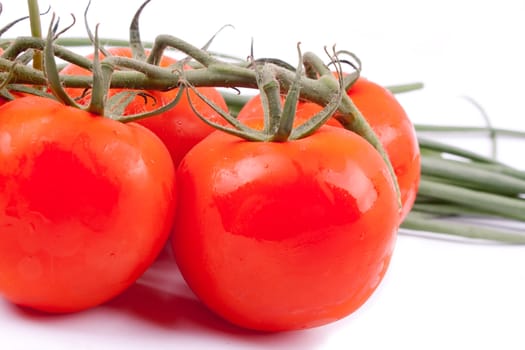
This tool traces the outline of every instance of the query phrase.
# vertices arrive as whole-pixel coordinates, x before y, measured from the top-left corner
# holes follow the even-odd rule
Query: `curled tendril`
[[[346,55],[350,56],[351,60],[345,60],[339,59],[338,61],[341,63],[345,63],[349,65],[356,71],[360,73],[362,70],[362,62],[356,54],[352,52],[345,50],[340,50],[336,52],[337,56]],[[333,64],[331,62],[329,65]]]
[[[49,26],[46,42],[43,50],[46,76],[48,80],[50,88],[54,96],[67,105],[73,106],[82,110],[82,107],[67,94],[62,85],[60,78],[56,60],[54,54],[53,42],[55,38],[55,23],[56,15],[53,13]]]
[[[285,61],[277,58],[259,58],[254,60],[254,64],[262,64],[271,63],[275,65],[286,69],[292,72],[296,72],[297,68]]]
[[[0,36],[4,34],[6,32],[12,27],[18,23],[29,18],[29,16],[25,16],[11,22],[5,26],[1,28],[0,29]],[[51,6],[49,6],[46,11],[45,11],[39,14],[42,16],[45,15],[50,12],[51,8]],[[0,2],[0,15],[3,11],[3,6]]]
[[[112,119],[117,120],[122,122],[124,121],[128,122],[132,120],[140,119],[146,117],[143,113],[124,116],[126,109],[130,103],[134,101],[136,97],[140,97],[144,100],[144,104],[148,104],[148,99],[152,99],[154,107],[159,101],[152,95],[144,91],[128,90],[124,90],[116,93],[109,98],[108,97],[107,105],[105,109],[106,116],[110,117]]]
[[[345,50],[340,50],[335,53],[339,57],[338,62],[341,64],[346,64],[353,68],[353,72],[344,75],[344,89],[347,90],[355,83],[360,76],[362,69],[362,65],[361,61],[357,55],[352,52]],[[340,56],[342,54],[350,56],[351,60],[345,59],[341,59]],[[331,62],[327,66],[331,66],[335,63]]]
[[[203,122],[215,128],[230,134],[254,141],[263,141],[265,140],[260,132],[247,126],[225,111],[204,95],[194,86],[181,76],[182,83],[186,88],[187,99],[192,110]],[[233,127],[227,127],[212,121],[207,118],[196,109],[191,97],[190,91],[194,92],[195,94],[216,112]]]
[[[250,54],[247,59],[248,59],[249,67],[253,67],[252,68],[256,65],[270,63],[275,65],[286,69],[292,72],[296,72],[296,67],[283,60],[276,58],[261,58],[255,59],[254,50],[254,40],[252,37],[250,44]]]
[[[295,128],[290,136],[290,139],[298,139],[310,135],[321,127],[328,119],[332,117],[339,107],[343,98],[346,94],[344,88],[344,82],[341,63],[334,45],[331,54],[326,46],[324,48],[325,52],[328,56],[332,65],[334,65],[336,72],[337,85],[336,90],[328,102],[321,111],[317,113],[304,123]],[[322,77],[328,81],[334,79],[333,75],[326,75]]]
[[[54,34],[55,32],[54,39],[54,40],[58,39],[61,35],[65,33],[73,27],[76,23],[76,17],[73,15],[75,14],[70,14],[72,18],[72,22],[71,24],[60,31],[58,31],[59,22],[59,18],[58,18],[55,26],[53,29]]]
[[[134,15],[131,23],[129,29],[129,39],[130,45],[132,52],[132,57],[138,60],[145,61],[147,56],[141,39],[139,27],[139,19],[141,14],[143,10],[146,6],[151,0],[146,0],[139,8]]]
[[[185,89],[183,85],[178,91],[177,94],[173,100],[155,110],[147,112],[136,114],[125,116],[116,116],[112,118],[124,123],[125,123],[134,121],[163,113],[171,109],[177,105],[184,94]]]
[[[90,96],[91,91],[91,87],[88,87],[83,89],[81,94],[77,97],[74,98],[75,101],[80,101],[89,96]]]
[[[252,66],[254,63],[254,39],[252,36],[250,43],[250,53],[248,57],[247,56],[247,60]]]
[[[92,44],[95,44],[95,38],[90,28],[87,17],[91,4],[91,0],[88,0],[85,11],[84,12],[84,23],[88,38]],[[101,46],[100,45],[99,50],[103,55],[107,57],[112,55],[103,47]]]
[[[153,101],[153,105],[156,105],[158,102],[157,98],[151,94],[148,93],[144,91],[141,91],[136,95],[143,98],[144,102],[144,104],[146,104],[148,103],[148,99],[150,99]]]
[[[215,39],[225,28],[229,28],[229,27],[233,28],[233,26],[229,24],[225,24],[227,25],[224,25],[215,32],[212,36],[201,48],[201,50],[208,52],[208,50],[212,43],[213,43]],[[176,66],[181,67],[181,69],[186,65],[190,63],[193,59],[190,55],[186,55],[186,56],[177,62],[172,65],[172,66]]]
[[[238,87],[233,87],[229,88],[232,89],[235,93],[235,95],[241,95],[242,92],[241,91]]]
[[[227,28],[234,28],[234,26],[230,24],[225,24],[215,32],[209,40],[203,45],[201,49],[207,51],[216,38],[221,32]]]
[[[264,127],[262,131],[250,128],[219,108],[211,101],[200,93],[188,80],[184,78],[184,85],[210,106],[233,127],[227,127],[211,121],[198,112],[191,102],[191,96],[187,93],[191,108],[196,115],[207,124],[215,128],[251,141],[275,141],[279,142],[303,138],[313,133],[325,123],[335,112],[339,107],[342,99],[345,94],[342,66],[334,46],[332,54],[325,46],[325,51],[336,68],[336,78],[330,74],[322,74],[324,89],[334,92],[321,111],[316,114],[310,119],[297,127],[293,127],[296,107],[301,93],[301,87],[304,79],[302,67],[303,63],[299,42],[297,48],[299,56],[299,63],[286,96],[284,106],[280,106],[280,88],[274,70],[282,68],[269,63],[261,64],[252,64],[252,68],[255,74],[255,79],[260,91],[261,100],[263,104],[264,118]]]

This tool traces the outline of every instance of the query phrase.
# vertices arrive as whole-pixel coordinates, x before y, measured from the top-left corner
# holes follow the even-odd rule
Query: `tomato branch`
[[[110,83],[111,88],[120,88],[148,90],[167,90],[180,86],[181,77],[179,72],[157,66],[166,49],[170,47],[186,54],[205,67],[186,71],[183,78],[191,85],[197,87],[201,86],[258,88],[256,73],[249,63],[226,62],[215,57],[205,50],[199,48],[179,38],[169,35],[159,35],[156,39],[146,62],[140,60],[109,56],[101,60],[101,65],[108,64],[115,67]],[[271,70],[279,84],[281,91],[286,93],[295,83],[302,98],[312,101],[324,107],[333,103],[333,96],[340,90],[336,80],[332,76],[328,76],[329,68],[322,63],[321,59],[310,53],[304,56],[306,60],[313,63],[318,69],[325,73],[319,79],[309,78],[274,63],[265,63]],[[345,128],[355,131],[369,141],[380,153],[388,165],[395,180],[395,175],[387,155],[377,137],[372,129],[346,94],[342,94],[342,98],[339,108],[338,118]],[[30,49],[44,50],[46,43],[38,38],[21,38],[14,41],[5,51],[3,57],[8,58],[14,58],[24,51]],[[92,63],[80,58],[69,50],[55,44],[52,49],[56,56],[70,62],[78,62],[84,67],[92,67]],[[93,81],[83,77],[63,76],[59,79],[64,86],[89,88],[93,86]],[[27,74],[19,74],[15,71],[12,83],[26,83]],[[315,130],[318,126],[308,126],[308,130]],[[332,57],[332,63],[337,62],[337,57]],[[39,79],[38,83],[42,84],[46,82]],[[320,118],[319,125],[323,122]]]
[[[39,5],[37,0],[28,0],[28,8],[30,20],[31,32],[33,37],[38,38],[42,38],[41,24],[40,17]],[[38,70],[43,70],[43,60],[41,52],[36,51],[34,54],[33,63],[33,67]]]

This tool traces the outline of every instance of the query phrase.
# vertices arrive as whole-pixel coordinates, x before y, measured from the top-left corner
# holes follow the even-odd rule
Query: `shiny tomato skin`
[[[349,131],[325,125],[313,135],[303,139],[282,143],[250,142],[219,132],[213,133],[187,153],[177,171],[179,200],[185,204],[178,207],[171,244],[180,271],[190,287],[205,305],[230,322],[241,327],[263,331],[283,331],[320,326],[345,317],[360,307],[376,289],[386,271],[394,247],[398,220],[398,209],[393,182],[381,157],[364,139]]]
[[[191,108],[190,103],[185,94],[174,108],[163,113],[136,121],[151,130],[164,142],[168,149],[176,166],[187,152],[198,142],[215,130],[197,117]],[[161,91],[153,90],[147,91],[145,96],[137,96],[125,109],[124,115],[131,115],[154,110],[172,101],[178,93],[178,88],[167,91]],[[199,113],[208,119],[221,124],[226,124],[222,117],[197,96],[194,92],[190,92],[191,102]],[[219,107],[224,110],[228,110],[225,100],[218,90],[212,87],[200,87],[199,92],[215,103]],[[62,69],[61,74],[70,75],[92,75],[89,71],[78,66],[71,64]],[[116,47],[108,50],[113,55],[123,57],[131,57],[132,53],[129,48]],[[177,62],[169,56],[163,56],[160,63],[161,67],[167,67]],[[66,91],[73,97],[78,97],[82,95],[83,89],[70,88]],[[110,97],[125,90],[122,89],[112,89]],[[89,101],[89,95],[79,101],[86,105]],[[88,55],[90,59],[94,55]]]
[[[13,303],[52,313],[80,311],[101,304],[119,294],[134,282],[150,265],[166,243],[172,227],[176,203],[175,170],[168,152],[160,140],[149,130],[135,123],[124,124],[63,105],[50,99],[35,97],[23,97],[0,107],[0,294]]]
[[[402,221],[411,209],[415,201],[419,185],[421,168],[420,151],[414,126],[404,109],[393,94],[385,88],[365,78],[360,77],[349,89],[347,93],[378,136],[389,157],[398,181],[401,193],[401,200],[403,205],[400,217]],[[242,120],[251,118],[257,115],[262,115],[262,107],[259,94],[248,101],[238,114],[238,118]],[[310,117],[322,109],[319,105],[309,102],[300,102],[297,107],[296,118],[304,119]],[[330,118],[326,124],[342,127],[335,118]]]

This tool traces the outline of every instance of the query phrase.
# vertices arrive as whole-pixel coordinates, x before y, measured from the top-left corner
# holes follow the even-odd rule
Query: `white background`
[[[169,255],[165,253],[140,281],[123,295],[108,304],[81,314],[53,317],[22,310],[0,300],[0,349],[172,349],[176,348],[213,349],[380,349],[387,348],[414,349],[525,349],[523,330],[525,322],[525,247],[468,243],[451,240],[422,238],[420,234],[401,232],[390,269],[379,289],[363,307],[348,318],[327,326],[306,331],[275,334],[256,334],[231,327],[208,312],[195,299],[177,274]],[[253,37],[255,57],[277,57],[296,64],[296,43],[301,41],[303,50],[323,55],[323,47],[333,45],[356,53],[363,62],[363,75],[383,85],[422,81],[426,89],[398,96],[410,115],[416,123],[445,123],[484,125],[479,111],[461,96],[473,98],[483,107],[495,126],[525,130],[524,94],[525,56],[523,49],[525,26],[525,0],[478,1],[454,0],[433,1],[387,0],[306,2],[264,1],[198,1],[193,2],[153,0],[144,11],[141,23],[143,40],[153,40],[157,34],[173,34],[200,47],[223,25],[230,24],[236,27],[223,30],[212,46],[212,50],[244,57],[248,55]],[[93,0],[89,18],[91,25],[99,23],[102,37],[126,38],[128,24],[140,1]],[[83,35],[82,15],[85,1],[50,1],[40,1],[41,10],[50,4],[65,24],[69,22],[69,13],[75,13],[80,21],[68,35]],[[525,169],[522,153],[524,141],[502,142],[499,155],[500,159]],[[0,25],[27,13],[24,1],[5,0]],[[488,150],[488,142],[463,137],[453,140],[483,152]],[[6,36],[28,35],[27,22],[18,25]]]

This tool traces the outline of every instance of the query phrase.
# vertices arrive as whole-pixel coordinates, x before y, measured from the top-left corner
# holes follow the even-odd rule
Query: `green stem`
[[[295,78],[287,94],[285,99],[281,117],[278,124],[278,127],[273,137],[273,140],[278,141],[287,141],[290,137],[294,128],[294,123],[296,112],[297,103],[298,103],[300,95],[300,81],[302,73],[302,69],[303,61],[300,49],[298,44],[297,50],[298,49],[299,62],[296,72]],[[280,103],[280,97],[278,94],[277,99]]]
[[[476,162],[477,166],[492,171],[497,172],[525,180],[525,171],[520,170],[498,161],[493,158],[484,156],[472,151],[440,142],[424,138],[425,137],[418,136],[418,141],[422,155],[438,154],[443,153],[460,157]]]
[[[113,66],[110,64],[105,64],[103,68],[100,62],[100,50],[98,38],[98,24],[95,28],[93,62],[93,84],[91,98],[87,110],[94,114],[105,115],[106,100],[107,98],[110,86],[110,78],[113,71]]]
[[[481,163],[475,162],[475,166],[479,168],[484,169],[487,171],[503,174],[513,177],[516,179],[525,180],[525,171],[518,169],[512,167],[504,164],[494,163],[495,164],[489,163]]]
[[[475,161],[484,163],[497,164],[504,164],[497,162],[494,158],[484,156],[474,152],[458,147],[437,141],[425,138],[418,135],[418,143],[421,148],[436,151],[441,153],[445,153],[457,156]]]
[[[471,224],[462,222],[440,219],[414,211],[412,211],[407,216],[401,225],[401,228],[450,235],[458,236],[473,239],[477,239],[495,241],[514,244],[525,244],[525,235],[517,231],[500,228],[489,227],[484,225]]]
[[[13,60],[28,50],[33,49],[43,51],[46,46],[46,41],[42,39],[31,37],[19,37],[7,47],[1,57],[8,60]],[[55,56],[78,66],[91,70],[92,66],[92,61],[84,56],[67,49],[59,45],[53,44],[53,51]],[[31,81],[25,81],[25,83],[34,83]],[[0,66],[1,70],[4,70],[4,66]],[[86,82],[84,87],[89,86]],[[20,82],[24,84],[24,81]]]
[[[455,185],[431,181],[422,176],[419,187],[418,193],[425,196],[429,196],[466,206],[465,207],[477,209],[495,214],[505,218],[514,219],[525,221],[525,201],[522,199],[506,197],[501,195],[483,192],[470,189]]]
[[[420,82],[415,82],[413,83],[403,84],[386,86],[384,87],[394,94],[397,94],[409,92],[417,90],[424,88],[424,84]]]
[[[521,131],[498,128],[479,127],[467,126],[447,126],[437,125],[415,124],[414,126],[417,132],[421,133],[424,132],[434,132],[457,133],[467,133],[494,134],[497,136],[503,136],[521,138],[525,138],[525,132]]]
[[[274,75],[270,70],[268,65],[256,65],[255,68],[257,82],[260,93],[264,116],[264,128],[263,132],[269,135],[274,134],[279,126],[279,122],[282,112],[280,89],[278,82],[274,77]]]
[[[508,195],[515,195],[525,193],[525,181],[511,176],[490,170],[485,167],[478,167],[476,163],[470,162],[465,162],[447,159],[432,157],[421,157],[421,170],[422,174],[440,177],[450,181],[457,181],[461,183],[465,183],[488,192],[493,192]]]
[[[42,33],[40,17],[40,13],[38,4],[38,0],[28,0],[28,7],[30,20],[31,34],[33,37],[41,39],[42,37]],[[39,70],[43,70],[43,58],[41,52],[35,51],[33,59],[33,68]]]
[[[130,69],[136,72],[142,73],[151,79],[156,80],[161,80],[172,79],[177,78],[177,81],[180,76],[177,72],[173,72],[171,69],[162,67],[154,66],[145,62],[131,58],[119,56],[111,56],[104,58],[101,62],[112,65],[112,66],[121,68]],[[170,87],[171,89],[179,84],[174,85]]]
[[[160,35],[156,37],[152,50],[148,58],[148,62],[153,64],[158,65],[163,54],[165,49],[170,46],[178,49],[194,59],[206,67],[218,62],[218,60],[212,56],[209,52],[196,47],[179,38],[173,36],[167,35]]]
[[[60,46],[73,47],[91,47],[92,43],[90,39],[82,37],[64,37],[62,38],[58,38],[55,43]],[[125,39],[107,38],[100,38],[99,41],[101,46],[130,47],[130,41]],[[154,44],[151,42],[142,42],[145,48],[151,48]]]
[[[290,138],[297,139],[310,135],[327,122],[341,106],[341,103],[344,98],[349,99],[344,88],[345,81],[344,80],[341,64],[338,60],[337,54],[334,51],[334,55],[329,55],[332,63],[336,70],[335,77],[326,65],[321,65],[320,59],[316,56],[312,55],[305,55],[304,60],[307,66],[311,65],[312,67],[319,68],[319,78],[315,80],[320,86],[325,85],[327,92],[331,91],[331,95],[326,95],[324,100],[321,104],[323,109],[311,117],[304,123],[294,129]],[[300,76],[297,75],[293,85],[298,84]],[[358,114],[349,117],[352,118],[363,118]],[[390,163],[388,157],[384,159],[386,163]],[[381,143],[378,147],[382,148]],[[372,136],[376,136],[374,132]]]
[[[412,210],[413,211],[435,215],[452,217],[453,216],[473,216],[494,217],[498,217],[490,213],[478,209],[468,208],[462,205],[451,203],[420,203],[417,199]]]
[[[14,73],[10,82],[12,84],[20,83],[21,84],[44,85],[47,83],[46,77],[45,77],[43,72],[39,70],[35,70],[34,68],[24,65],[15,64],[13,61],[2,58],[0,58],[0,69],[6,73],[0,73],[0,80],[5,81],[9,76],[11,71]]]

